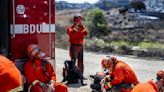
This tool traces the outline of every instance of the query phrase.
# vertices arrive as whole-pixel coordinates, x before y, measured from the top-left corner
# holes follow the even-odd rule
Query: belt
[[[19,86],[15,88],[10,90],[9,92],[16,92],[23,91],[23,87],[21,86]]]
[[[121,92],[122,88],[127,89],[125,90],[132,89],[132,84],[128,84],[122,83],[117,85],[112,86],[113,89],[119,92]]]
[[[80,46],[82,46],[82,44],[77,44],[71,43],[71,45]]]

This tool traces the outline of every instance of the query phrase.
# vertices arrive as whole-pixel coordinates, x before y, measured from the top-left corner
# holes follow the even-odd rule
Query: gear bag
[[[82,80],[81,81],[81,84],[84,85],[83,82],[83,77],[81,71],[77,68],[79,67],[76,67],[74,62],[72,61],[68,61],[68,60],[64,62],[65,67],[63,69],[63,81],[62,82],[68,81],[67,82],[67,84],[78,83],[78,79]]]

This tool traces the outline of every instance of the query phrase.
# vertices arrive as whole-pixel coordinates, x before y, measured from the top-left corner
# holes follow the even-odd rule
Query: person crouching
[[[116,57],[111,56],[107,58],[108,59],[104,61],[108,61],[107,66],[107,67],[110,71],[108,75],[106,75],[106,77],[100,82],[102,85],[102,90],[106,90],[111,89],[112,91],[113,92],[130,92],[132,89],[133,85],[135,85],[139,83],[139,82],[134,72],[130,66],[124,62],[117,59]]]

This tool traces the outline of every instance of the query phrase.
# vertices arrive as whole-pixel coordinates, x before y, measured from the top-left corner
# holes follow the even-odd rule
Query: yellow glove
[[[104,87],[106,90],[112,88],[112,84],[111,86],[110,82],[107,82],[104,86]]]
[[[110,82],[111,80],[111,76],[110,75],[106,75],[105,78],[106,82]]]

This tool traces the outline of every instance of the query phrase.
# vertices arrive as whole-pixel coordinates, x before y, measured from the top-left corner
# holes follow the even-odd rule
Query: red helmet
[[[110,61],[111,62],[115,63],[114,62],[118,59],[116,57],[112,56],[106,56],[106,57],[102,59],[101,63],[102,67],[108,67],[108,69],[111,65]]]
[[[107,65],[106,64],[105,62],[109,62],[110,59],[108,57],[104,57],[101,62],[101,64],[103,67]]]
[[[162,70],[161,70],[157,72],[157,76],[164,80],[164,71]]]
[[[112,63],[110,63],[110,56],[107,56],[103,58],[101,62],[101,64],[103,68],[108,69],[111,67]]]
[[[164,85],[164,71],[162,70],[161,70],[157,72],[157,81],[159,81],[163,82],[163,87]]]
[[[116,57],[112,56],[110,56],[110,60],[111,62],[115,62],[117,59]]]

